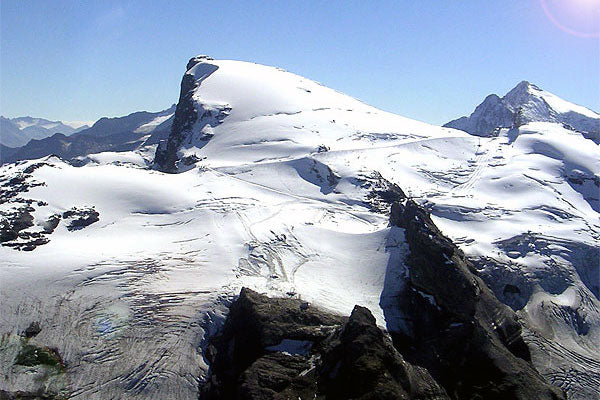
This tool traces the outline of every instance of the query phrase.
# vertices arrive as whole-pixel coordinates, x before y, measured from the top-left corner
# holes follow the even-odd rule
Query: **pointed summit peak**
[[[512,103],[516,100],[518,102],[523,102],[536,91],[542,91],[536,86],[528,81],[524,80],[520,82],[503,97],[503,99],[508,101]]]
[[[522,80],[502,98],[495,95],[488,95],[469,117],[464,117],[451,121],[443,126],[459,129],[480,136],[487,136],[495,134],[499,128],[514,128],[532,122],[546,122],[557,123],[569,128],[580,132],[596,141],[600,125],[600,115],[584,107],[568,102],[528,81]]]
[[[538,86],[534,85],[528,81],[527,80],[523,80],[517,84],[513,90],[517,89],[521,90],[525,90],[530,88],[531,87],[536,87]]]
[[[525,80],[523,80],[517,84],[514,89],[527,89],[532,85],[529,81]]]

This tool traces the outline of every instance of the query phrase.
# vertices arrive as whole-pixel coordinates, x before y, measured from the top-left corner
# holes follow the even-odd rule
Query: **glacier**
[[[144,145],[132,151],[91,154],[72,162],[51,156],[0,166],[0,212],[5,227],[19,223],[20,230],[0,247],[0,372],[0,391],[45,391],[75,398],[196,398],[210,367],[204,353],[209,339],[222,328],[230,305],[243,287],[271,296],[299,299],[341,315],[349,315],[356,304],[369,308],[379,326],[392,332],[405,329],[394,303],[410,270],[404,263],[410,253],[402,228],[390,225],[388,193],[398,190],[430,212],[437,227],[464,252],[497,298],[518,314],[535,368],[550,382],[562,388],[572,400],[597,397],[600,380],[600,307],[598,281],[600,225],[600,148],[587,134],[560,120],[500,118],[493,135],[430,125],[380,110],[310,80],[275,67],[199,56],[189,61],[169,140]],[[13,361],[24,345],[23,333],[35,321],[42,329],[26,342],[58,351],[65,371],[47,366],[16,366]],[[84,209],[97,211],[99,220],[72,230],[73,214]],[[545,94],[545,104],[564,116],[569,103]],[[137,128],[142,133],[172,117],[165,115]],[[390,271],[389,264],[404,266]]]

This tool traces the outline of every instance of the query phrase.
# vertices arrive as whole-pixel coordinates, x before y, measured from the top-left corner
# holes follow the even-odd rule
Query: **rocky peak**
[[[558,113],[549,105],[541,94],[543,91],[538,87],[526,81],[523,81],[514,88],[503,97],[502,101],[510,111],[516,115],[515,121],[516,125],[520,125],[531,122],[558,122]]]
[[[505,97],[511,96],[512,95],[519,94],[530,93],[530,88],[535,88],[539,90],[539,88],[535,85],[529,82],[529,81],[524,80],[520,82],[517,85],[507,93]]]
[[[522,125],[532,122],[548,122],[561,124],[567,128],[580,132],[587,138],[597,141],[600,130],[600,115],[577,105],[567,102],[531,83],[524,80],[519,83],[502,98],[494,94],[487,96],[483,102],[479,105],[469,117],[463,117],[449,122],[443,126],[462,130],[477,136],[488,136],[496,134],[500,128],[517,128]]]

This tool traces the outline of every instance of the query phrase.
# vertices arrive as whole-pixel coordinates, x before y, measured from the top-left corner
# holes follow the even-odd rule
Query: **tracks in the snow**
[[[490,160],[495,156],[501,145],[500,141],[493,139],[488,139],[479,144],[476,153],[476,157],[474,161],[472,161],[475,167],[473,171],[465,182],[459,184],[450,190],[449,195],[463,195],[468,193],[472,189],[482,176],[485,171],[490,164]]]

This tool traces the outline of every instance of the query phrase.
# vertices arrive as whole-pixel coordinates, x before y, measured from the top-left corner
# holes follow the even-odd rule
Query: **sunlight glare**
[[[556,27],[569,34],[580,37],[589,38],[596,38],[600,37],[600,0],[540,0],[543,11],[548,18]]]

